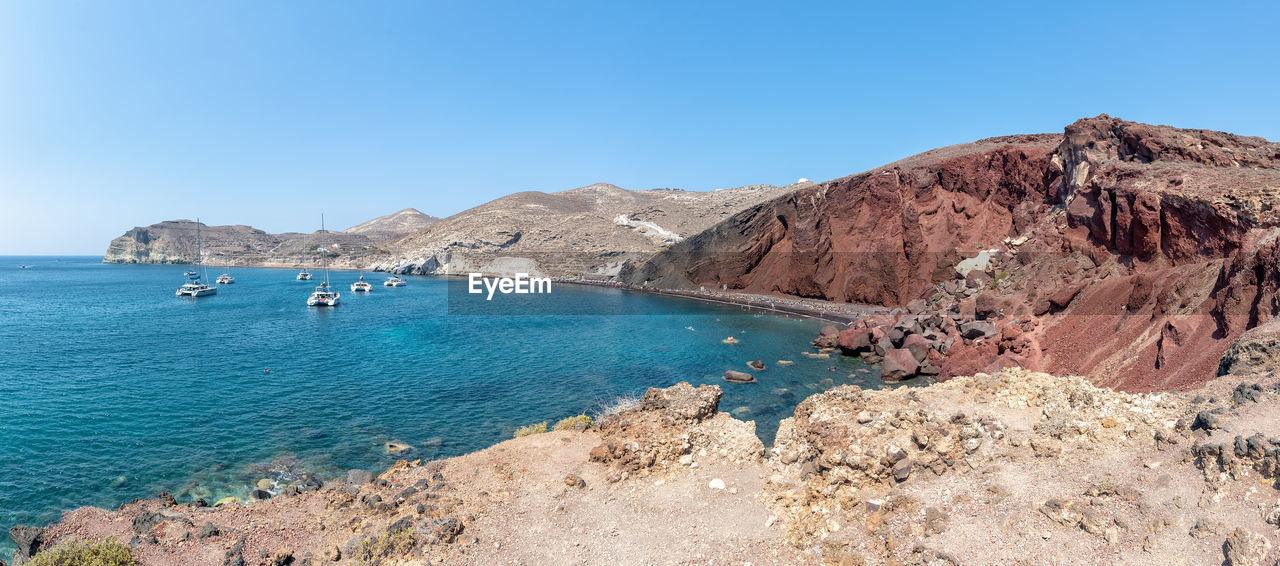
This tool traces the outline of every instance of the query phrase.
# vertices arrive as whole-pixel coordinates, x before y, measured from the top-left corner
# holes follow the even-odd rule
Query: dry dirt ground
[[[372,480],[332,481],[319,490],[254,503],[201,507],[155,499],[129,503],[116,510],[79,508],[39,534],[45,549],[68,537],[129,541],[139,562],[146,565],[241,564],[1275,564],[1280,496],[1275,484],[1280,468],[1280,380],[1271,373],[1222,377],[1191,393],[1127,394],[1094,387],[1085,381],[1011,369],[913,389],[862,391],[847,385],[810,398],[784,423],[776,445],[768,454],[754,437],[754,427],[715,411],[720,391],[712,386],[652,390],[641,407],[585,430],[554,431],[507,441],[485,450],[443,461],[400,464]]]

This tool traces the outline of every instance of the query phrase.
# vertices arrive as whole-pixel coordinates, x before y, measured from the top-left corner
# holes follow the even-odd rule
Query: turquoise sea
[[[462,280],[410,276],[407,288],[382,287],[383,274],[368,274],[376,288],[366,297],[348,291],[358,273],[334,271],[330,278],[343,296],[336,309],[307,308],[304,302],[314,282],[296,282],[293,270],[233,269],[237,281],[210,298],[182,299],[173,296],[186,267],[101,265],[99,257],[0,257],[0,527],[54,522],[60,510],[89,505],[109,507],[167,490],[182,500],[246,495],[260,477],[279,478],[307,470],[327,479],[352,468],[383,469],[398,458],[385,453],[385,441],[398,440],[414,446],[412,457],[443,458],[479,449],[511,437],[514,427],[599,410],[609,399],[680,382],[720,384],[726,392],[720,409],[756,422],[761,437],[770,445],[780,419],[789,416],[800,399],[830,386],[847,383],[881,387],[875,371],[851,359],[814,360],[801,355],[823,323],[811,319],[746,312],[736,307],[602,288],[557,284],[550,295],[520,296],[534,314],[469,315],[449,306],[467,284]],[[746,370],[745,362],[755,358],[769,365],[755,384],[728,384],[720,378],[725,369]],[[4,536],[0,555],[8,556],[10,541]],[[740,344],[722,344],[732,334]]]

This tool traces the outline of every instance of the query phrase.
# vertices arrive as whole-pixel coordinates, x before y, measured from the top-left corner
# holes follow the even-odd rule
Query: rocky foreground
[[[781,425],[774,447],[767,452],[754,433],[754,425],[717,411],[721,388],[683,384],[649,391],[639,406],[591,425],[516,438],[482,451],[441,461],[403,461],[377,476],[357,470],[340,479],[253,504],[177,502],[168,496],[126,504],[115,510],[85,508],[65,513],[60,523],[41,529],[18,527],[11,532],[23,556],[76,538],[128,542],[139,564],[695,564],[708,563],[797,564],[1273,564],[1280,520],[1280,381],[1272,370],[1227,375],[1191,392],[1129,394],[1096,387],[1080,377],[1058,377],[1011,368],[922,387],[875,391],[845,385],[808,398]]]

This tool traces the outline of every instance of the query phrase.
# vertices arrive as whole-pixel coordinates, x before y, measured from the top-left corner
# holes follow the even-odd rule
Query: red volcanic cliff
[[[1011,136],[937,149],[871,171],[806,188],[749,209],[666,251],[623,277],[632,283],[651,281],[663,287],[706,286],[897,307],[915,299],[927,299],[931,309],[951,312],[958,322],[984,317],[1010,329],[998,338],[956,338],[943,363],[943,377],[1009,365],[1092,376],[1099,383],[1134,390],[1180,387],[1215,376],[1221,354],[1236,336],[1274,316],[1280,308],[1276,295],[1280,190],[1280,144],[1218,132],[1131,123],[1104,116],[1074,122],[1062,135]],[[956,289],[956,264],[982,250],[1000,250],[984,276]]]

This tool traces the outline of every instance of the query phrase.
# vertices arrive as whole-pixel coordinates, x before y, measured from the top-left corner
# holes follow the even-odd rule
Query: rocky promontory
[[[199,224],[199,235],[203,260],[208,265],[288,267],[312,266],[320,264],[318,232],[272,234],[246,225],[214,226]],[[438,219],[413,209],[407,209],[371,220],[343,231],[326,231],[324,237],[331,264],[340,267],[363,267],[391,254],[385,246],[391,241],[428,226]],[[181,264],[194,263],[197,255],[197,224],[189,220],[173,220],[142,227],[135,227],[110,243],[103,259],[104,263],[143,264]]]

